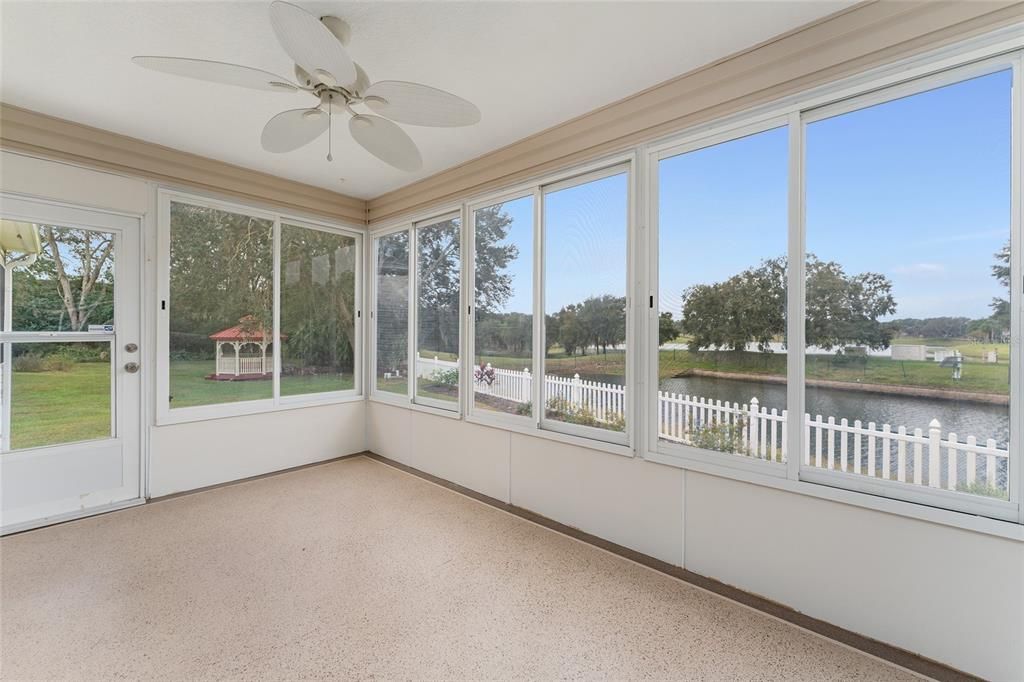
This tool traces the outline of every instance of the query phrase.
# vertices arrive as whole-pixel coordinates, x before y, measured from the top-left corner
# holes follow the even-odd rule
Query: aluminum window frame
[[[466,305],[466,354],[468,366],[472,371],[466,371],[463,383],[463,391],[466,396],[466,420],[486,425],[509,428],[529,429],[539,427],[539,415],[534,389],[531,396],[531,415],[517,415],[496,411],[477,408],[475,402],[475,382],[474,377],[476,357],[476,212],[496,205],[528,198],[532,198],[531,247],[531,288],[535,288],[537,276],[536,263],[539,187],[532,186],[503,192],[466,204],[467,224],[465,247],[468,255],[466,273],[466,300],[471,302]],[[531,292],[531,354],[529,360],[530,371],[535,379],[537,368],[535,349],[539,342],[536,309],[536,290]],[[532,387],[538,382],[533,381]]]
[[[790,434],[797,430],[800,444],[797,472],[798,480],[813,484],[829,486],[1008,521],[1020,522],[1022,518],[1020,474],[1021,414],[1022,407],[1020,366],[1024,358],[1024,346],[1014,334],[1020,332],[1022,303],[1021,240],[1019,164],[1021,104],[1018,87],[1011,90],[1011,218],[1010,231],[1011,253],[1010,299],[1011,323],[1009,407],[1010,431],[1008,443],[1008,500],[1003,500],[817,467],[803,463],[804,433],[803,404],[806,400],[805,342],[803,331],[806,298],[804,272],[807,235],[806,216],[806,129],[811,124],[968,81],[975,78],[1010,70],[1013,85],[1020,81],[1021,51],[968,63],[894,85],[875,89],[823,106],[801,111],[798,143],[800,156],[789,181],[799,195],[800,205],[790,236],[790,254],[800,253],[798,260],[790,259],[790,285],[799,287],[800,313],[800,348],[800,388],[803,395],[800,413],[790,412]],[[791,318],[797,313],[791,299],[788,308]]]
[[[370,400],[401,406],[408,406],[411,402],[412,382],[407,375],[406,395],[389,391],[382,391],[377,387],[378,305],[379,298],[378,275],[378,240],[400,233],[407,234],[407,278],[406,291],[407,323],[406,356],[408,365],[410,353],[411,339],[408,335],[411,329],[410,323],[412,298],[411,292],[413,276],[411,223],[404,223],[392,227],[372,232],[369,236],[371,245],[368,271],[370,278],[370,299],[368,308],[371,322],[367,325],[370,356],[367,365],[367,383],[369,387],[368,396]]]
[[[1024,292],[1022,206],[1024,107],[1024,49],[1005,50],[1002,42],[996,41],[996,54],[972,52],[939,60],[919,59],[913,69],[901,71],[891,66],[879,79],[859,78],[854,86],[843,84],[767,107],[670,137],[647,147],[647,249],[648,293],[656,303],[659,294],[658,165],[661,160],[786,125],[789,133],[788,185],[789,197],[787,324],[787,348],[800,348],[800,353],[787,353],[787,462],[783,465],[658,441],[657,388],[658,384],[657,305],[650,307],[645,324],[648,386],[643,390],[646,413],[647,460],[728,476],[767,482],[784,480],[801,491],[830,497],[826,488],[955,513],[967,513],[988,519],[1024,524],[1024,463],[1020,454],[1021,431],[1024,426],[1024,398],[1020,397],[1024,376],[1024,336]],[[1012,68],[1013,96],[1011,147],[1012,160],[1011,289],[1011,351],[1009,497],[1006,501],[803,465],[805,394],[805,222],[804,163],[806,126],[813,122],[892,101]]]
[[[535,337],[535,377],[543,377],[546,363],[546,289],[545,274],[547,250],[546,199],[549,194],[624,174],[627,186],[626,207],[626,251],[625,257],[626,275],[624,285],[626,304],[626,346],[624,362],[624,394],[625,428],[622,432],[552,420],[546,417],[544,394],[544,381],[534,381],[534,405],[538,407],[538,430],[573,436],[593,441],[599,441],[628,448],[631,455],[634,447],[636,393],[632,383],[637,373],[635,367],[637,353],[628,349],[638,347],[635,319],[634,257],[636,250],[636,198],[637,190],[635,180],[635,153],[617,161],[539,185],[539,221],[536,226],[535,244],[539,244],[534,260],[536,288],[534,295]]]
[[[790,122],[789,116],[776,114],[704,131],[670,142],[649,147],[647,157],[647,198],[648,224],[647,228],[648,250],[647,270],[649,278],[647,316],[647,341],[644,347],[647,355],[647,382],[643,397],[646,411],[645,433],[648,445],[647,450],[682,463],[718,464],[727,470],[745,470],[772,477],[786,477],[786,464],[737,455],[706,450],[685,444],[663,442],[659,437],[659,424],[658,393],[660,382],[658,331],[660,308],[660,161],[672,158],[788,126]],[[787,410],[791,411],[787,376]],[[791,363],[787,356],[787,372]]]
[[[155,424],[159,426],[271,412],[319,405],[338,404],[364,400],[361,381],[363,345],[358,322],[362,315],[362,268],[363,230],[342,224],[298,215],[288,212],[277,212],[237,202],[165,187],[157,187],[157,296],[155,301],[156,323],[156,387]],[[172,408],[165,398],[170,395],[170,368],[169,349],[170,315],[173,304],[170,295],[170,257],[171,235],[170,207],[173,202],[238,214],[272,222],[272,247],[273,251],[272,294],[273,338],[277,339],[280,329],[280,288],[281,266],[280,235],[282,223],[355,238],[357,330],[354,337],[359,344],[354,349],[354,389],[287,396],[280,396],[280,343],[274,343],[274,373],[270,398],[178,408]]]
[[[409,400],[412,404],[454,414],[459,417],[463,414],[465,397],[463,387],[465,371],[464,334],[464,324],[461,312],[465,304],[465,275],[466,269],[464,249],[465,225],[463,206],[413,222],[410,228],[410,246],[409,251],[411,268],[409,307]],[[419,231],[440,225],[451,220],[459,220],[459,298],[456,310],[459,332],[458,347],[460,352],[457,364],[459,373],[458,390],[458,400],[448,401],[418,395],[419,376],[418,371],[419,338],[418,334],[420,273],[419,268]]]

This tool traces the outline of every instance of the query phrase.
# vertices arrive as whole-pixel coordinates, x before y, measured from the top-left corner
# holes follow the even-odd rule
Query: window
[[[786,343],[786,264],[788,225],[788,129],[783,126],[679,154],[670,151],[658,162],[658,279],[657,432],[659,441],[778,462],[785,461],[787,348]]]
[[[475,325],[473,378],[474,394],[473,409],[523,416],[532,416],[533,388],[533,278],[534,198],[530,195],[473,210],[475,291],[474,304]]]
[[[283,402],[322,401],[352,396],[358,389],[360,311],[359,294],[360,235],[333,228],[285,219],[274,214],[161,191],[162,228],[168,241],[164,268],[166,292],[161,308],[161,385],[168,400],[157,409],[162,422],[272,409]]]
[[[170,201],[169,331],[169,399],[170,409],[273,398],[273,353],[269,351],[273,338],[273,220],[177,201]]]
[[[409,231],[403,231],[375,238],[375,276],[376,306],[375,310],[376,366],[376,391],[408,396],[409,329]]]
[[[883,102],[843,103],[843,110],[814,112],[806,126],[806,313],[804,449],[802,475],[817,481],[816,471],[838,472],[840,485],[854,485],[847,477],[885,482],[886,490],[934,489],[999,500],[1008,499],[1010,476],[1011,337],[1011,73],[1008,69]]]
[[[319,393],[354,389],[357,304],[357,250],[355,237],[282,223],[281,229],[282,277],[280,326],[281,330],[281,366],[280,391],[283,396]]]
[[[7,401],[0,401],[0,451],[10,451],[113,437],[112,380],[111,354],[114,325],[116,234],[106,231],[43,223],[2,220],[5,241],[0,268],[0,334],[4,339],[0,368]]]
[[[459,398],[459,353],[461,260],[460,253],[461,221],[457,216],[438,221],[417,225],[415,229],[416,255],[416,336],[415,400],[420,403],[450,409],[457,409]]]
[[[628,407],[627,370],[627,273],[629,192],[627,171],[621,167],[545,188],[543,195],[544,273],[544,297],[543,412],[542,425],[548,428],[624,442]],[[609,436],[612,431],[622,434],[621,439]]]

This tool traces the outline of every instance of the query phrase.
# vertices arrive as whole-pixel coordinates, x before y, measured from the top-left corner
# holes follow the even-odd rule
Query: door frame
[[[146,392],[149,386],[149,356],[146,311],[147,302],[143,286],[149,273],[146,255],[148,215],[67,202],[17,192],[0,192],[0,212],[3,216],[33,222],[44,220],[51,223],[114,233],[118,239],[115,251],[115,277],[124,281],[115,284],[114,295],[117,326],[132,328],[129,334],[116,334],[111,341],[111,379],[113,439],[121,439],[122,466],[128,475],[122,482],[123,487],[135,486],[133,495],[88,507],[59,512],[0,526],[0,536],[146,503],[148,484],[148,441]],[[138,362],[140,369],[133,387],[126,381],[123,366],[129,360]],[[124,351],[124,343],[135,342],[140,351],[130,356]],[[49,447],[3,453],[0,457],[17,457],[20,452],[32,453]],[[50,447],[80,446],[87,448],[99,440]],[[39,340],[49,333],[33,333],[25,340]],[[134,291],[129,301],[124,301],[128,291]],[[9,386],[4,386],[4,396],[10,395]],[[59,342],[60,336],[54,336],[54,342]]]

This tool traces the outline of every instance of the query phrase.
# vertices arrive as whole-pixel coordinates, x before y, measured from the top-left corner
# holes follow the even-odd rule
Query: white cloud
[[[897,274],[918,275],[926,275],[942,273],[946,271],[945,265],[934,263],[915,263],[893,267],[892,272]]]

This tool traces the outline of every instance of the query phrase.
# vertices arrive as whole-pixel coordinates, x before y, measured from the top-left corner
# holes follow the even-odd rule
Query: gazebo
[[[269,335],[251,314],[240,319],[238,324],[210,335],[209,338],[215,342],[216,358],[215,372],[207,378],[219,380],[259,379],[273,376],[273,345]],[[287,335],[279,335],[279,339],[286,339]]]

